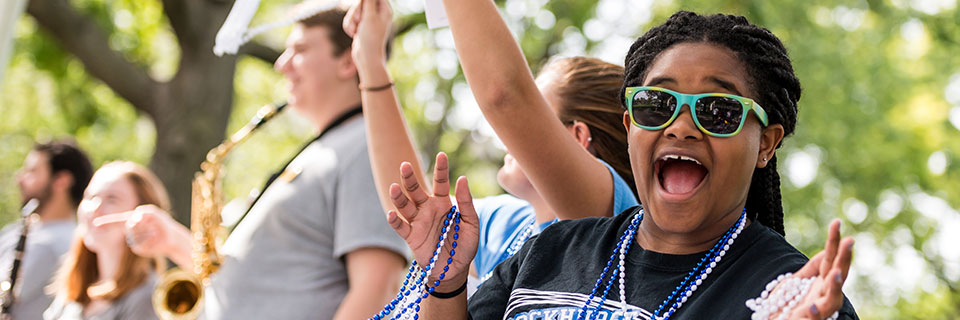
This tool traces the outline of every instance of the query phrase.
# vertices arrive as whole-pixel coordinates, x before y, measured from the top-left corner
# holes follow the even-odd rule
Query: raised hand
[[[360,69],[370,63],[376,63],[385,62],[386,58],[385,50],[392,19],[392,11],[387,0],[362,0],[349,9],[343,22],[343,30],[353,38],[352,49],[352,56]]]
[[[406,162],[401,164],[400,171],[403,187],[397,184],[391,184],[389,192],[396,210],[388,210],[388,221],[394,229],[407,243],[413,252],[418,264],[425,266],[429,265],[437,246],[443,225],[443,221],[453,204],[449,192],[449,174],[448,159],[444,153],[438,153],[436,160],[434,179],[433,194],[428,194],[418,183],[411,165]],[[466,178],[461,176],[456,183],[455,195],[458,208],[461,214],[458,243],[450,268],[444,279],[436,289],[440,292],[450,292],[460,287],[466,281],[472,260],[476,253],[479,236],[479,223]],[[437,259],[437,265],[440,269],[451,254],[453,231],[451,231],[443,249]],[[438,278],[441,272],[432,272],[430,283]]]
[[[829,226],[829,232],[824,250],[816,255],[798,271],[791,276],[794,279],[812,279],[809,289],[788,312],[787,319],[815,319],[819,320],[829,318],[841,308],[843,304],[842,286],[847,276],[851,264],[853,239],[848,237],[841,240],[840,233],[840,220],[833,220]],[[772,296],[792,289],[782,284],[789,281],[783,281],[769,294]],[[780,313],[786,311],[781,309],[780,311],[772,314],[771,319],[778,317]]]

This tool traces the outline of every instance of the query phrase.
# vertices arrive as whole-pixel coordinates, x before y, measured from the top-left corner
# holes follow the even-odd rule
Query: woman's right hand
[[[443,225],[443,221],[453,204],[449,195],[449,174],[448,159],[444,153],[438,153],[436,160],[434,178],[433,195],[427,194],[417,181],[410,163],[404,162],[400,167],[402,185],[392,184],[389,190],[392,201],[397,210],[388,210],[388,221],[397,233],[406,241],[419,265],[424,268],[429,265],[437,246]],[[477,251],[479,236],[479,221],[474,207],[466,178],[461,176],[456,183],[455,194],[458,210],[462,213],[457,244],[450,268],[435,291],[441,292],[450,292],[457,289],[467,281],[470,265]],[[438,279],[453,247],[452,246],[454,230],[450,230],[443,249],[438,256],[429,280],[430,287]],[[449,229],[453,229],[455,222],[451,221]]]

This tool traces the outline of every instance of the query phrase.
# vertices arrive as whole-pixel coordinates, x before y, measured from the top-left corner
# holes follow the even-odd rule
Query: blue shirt
[[[537,234],[545,228],[556,221],[556,219],[539,224],[535,224],[535,213],[531,203],[508,194],[478,199],[475,204],[480,224],[480,236],[477,253],[474,262],[478,276],[481,280],[500,263],[509,257],[508,251],[511,246],[527,239],[517,239],[522,237],[527,238],[523,234],[526,228],[532,224],[534,225],[530,236]],[[627,209],[639,205],[635,195],[626,182],[606,163],[600,160],[608,169],[613,178],[614,190],[613,216]]]

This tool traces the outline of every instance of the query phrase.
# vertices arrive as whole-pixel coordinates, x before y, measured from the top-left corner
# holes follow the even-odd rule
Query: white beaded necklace
[[[660,305],[652,315],[654,319],[664,320],[669,318],[687,301],[713,270],[728,250],[745,226],[746,210],[744,209],[736,223],[732,226],[708,252],[680,284]],[[644,211],[640,210],[634,217],[617,244],[614,251],[599,277],[592,292],[578,314],[578,319],[584,319],[590,314],[590,320],[597,315],[605,301],[613,282],[613,278],[619,276],[618,280],[622,311],[625,316],[629,311],[625,299],[626,294],[625,290],[626,256],[640,222],[643,217]],[[597,296],[597,292],[610,269],[615,258],[619,258],[618,266],[614,270],[601,295]],[[673,302],[662,317],[660,313],[672,300]],[[600,301],[593,307],[594,297],[598,297]],[[697,270],[701,271],[692,281],[691,279]],[[703,269],[704,263],[709,260],[709,264]],[[593,309],[593,313],[589,313],[588,309]]]
[[[760,297],[750,299],[745,302],[746,306],[753,311],[750,319],[757,320],[771,319],[771,315],[779,312],[778,320],[784,320],[788,316],[790,312],[803,297],[807,295],[816,277],[803,278],[795,277],[791,277],[792,273],[787,273],[780,275],[769,283],[766,286]],[[834,320],[838,318],[839,312],[835,312],[826,320]]]

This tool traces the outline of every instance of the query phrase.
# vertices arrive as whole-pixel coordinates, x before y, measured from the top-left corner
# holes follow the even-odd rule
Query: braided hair
[[[779,39],[767,29],[751,24],[743,16],[721,15],[702,16],[692,12],[680,11],[671,16],[664,24],[651,29],[633,43],[625,60],[625,80],[621,95],[626,87],[640,86],[649,68],[658,56],[672,46],[679,43],[704,42],[718,45],[732,50],[743,63],[750,77],[747,81],[758,96],[754,98],[767,112],[770,124],[782,124],[786,137],[794,131],[797,120],[797,103],[801,95],[801,89],[785,47]],[[784,229],[779,175],[776,169],[777,160],[775,155],[764,168],[755,168],[747,198],[746,208],[749,218],[771,228],[781,234],[785,234]]]

